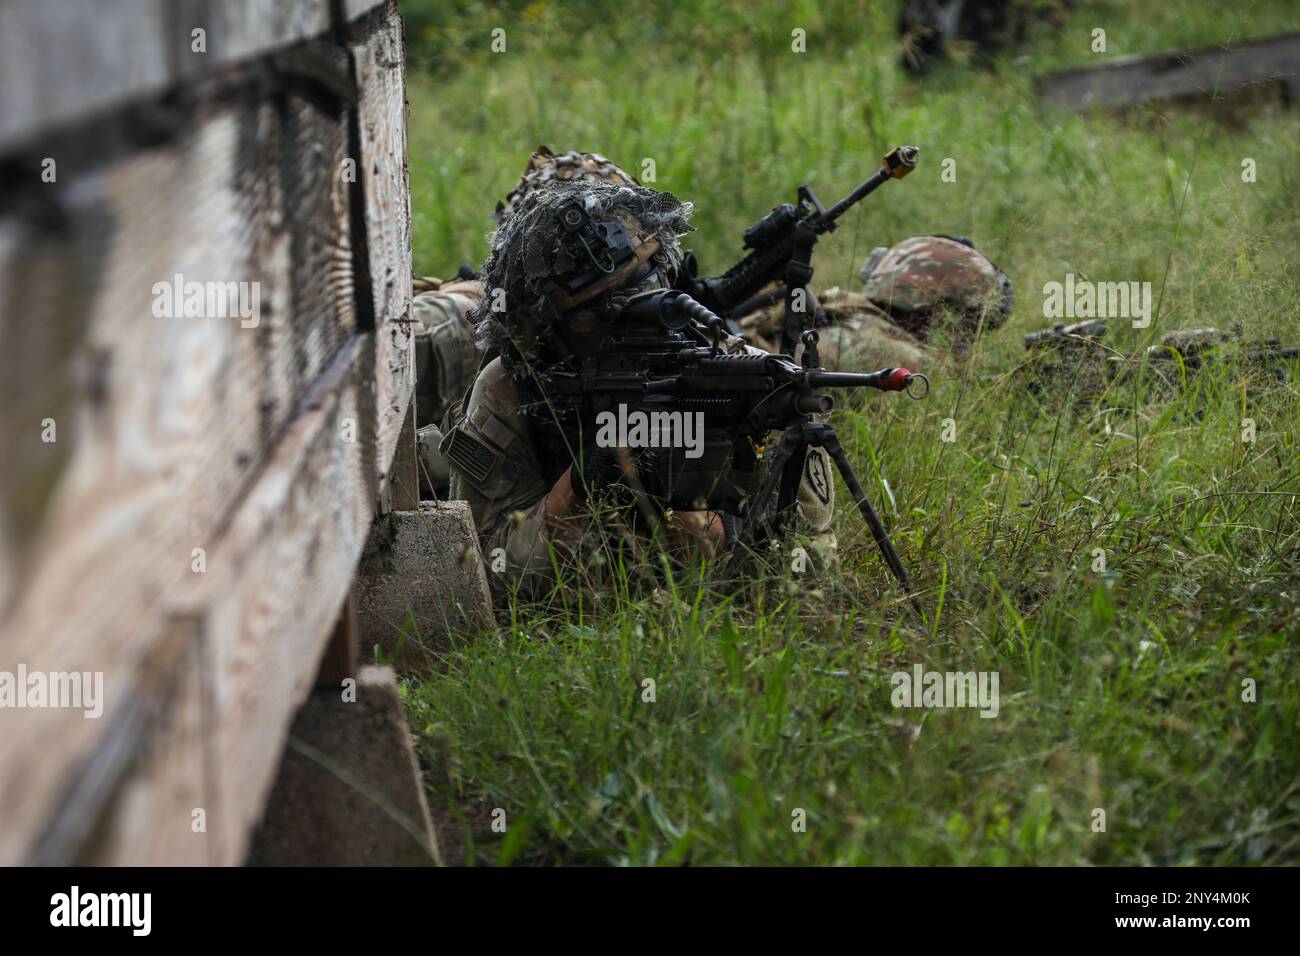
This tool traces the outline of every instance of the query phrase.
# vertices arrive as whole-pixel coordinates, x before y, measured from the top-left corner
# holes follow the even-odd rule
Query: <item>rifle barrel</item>
[[[885,169],[880,169],[854,189],[851,193],[835,204],[820,217],[819,231],[823,231],[836,221],[845,212],[891,178],[890,174]]]

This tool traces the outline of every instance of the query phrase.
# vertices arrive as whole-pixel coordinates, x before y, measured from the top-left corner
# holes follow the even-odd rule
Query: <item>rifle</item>
[[[1278,339],[1242,342],[1240,329],[1229,331],[1208,327],[1203,328],[1175,330],[1164,334],[1159,343],[1146,347],[1145,354],[1152,366],[1157,368],[1178,359],[1188,371],[1226,362],[1266,367],[1279,379],[1284,378],[1284,363],[1300,357],[1300,348],[1284,346]],[[1053,349],[1070,348],[1096,342],[1105,336],[1108,326],[1107,319],[1094,319],[1025,334],[1024,339],[1025,349],[1032,353]],[[1125,357],[1126,365],[1139,357],[1136,353]]]
[[[913,146],[897,146],[884,156],[881,168],[828,210],[823,207],[808,185],[799,185],[796,204],[781,204],[743,233],[743,247],[751,251],[718,278],[699,278],[699,265],[693,253],[686,254],[678,284],[680,289],[714,313],[726,319],[735,332],[734,321],[762,307],[785,298],[787,302],[787,327],[783,334],[783,349],[791,354],[799,340],[799,323],[790,319],[791,290],[806,288],[812,276],[811,252],[819,236],[834,230],[840,217],[886,181],[903,178],[916,167],[919,150]],[[767,286],[779,281],[783,284],[775,290],[764,292]]]
[[[1098,338],[1105,333],[1107,326],[1106,319],[1094,319],[1096,320],[1083,321],[1069,325],[1059,324],[1048,329],[1024,334],[1024,344],[1026,349],[1031,351],[1039,347],[1057,346],[1074,342]]]
[[[892,572],[923,618],[910,579],[831,425],[814,417],[832,411],[836,399],[824,389],[858,387],[913,393],[913,383],[930,384],[925,376],[899,367],[867,373],[826,371],[818,366],[815,330],[804,331],[802,365],[788,355],[763,353],[727,354],[721,346],[724,324],[720,317],[681,290],[656,290],[624,297],[612,295],[602,307],[608,328],[597,349],[578,366],[556,367],[538,375],[555,425],[571,435],[606,416],[649,424],[630,464],[628,484],[640,499],[649,499],[658,509],[714,510],[742,516],[739,543],[751,548],[774,537],[791,514],[806,469],[809,448],[823,447],[834,462]],[[694,455],[681,441],[662,440],[664,429],[677,428],[678,438],[692,425],[684,416],[692,416],[701,436]],[[775,451],[764,447],[773,431],[782,433]],[[829,490],[830,474],[819,475]]]

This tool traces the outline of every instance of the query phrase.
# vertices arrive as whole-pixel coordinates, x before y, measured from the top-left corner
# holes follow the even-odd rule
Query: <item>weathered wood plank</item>
[[[225,106],[203,117],[182,140],[53,184],[33,185],[42,203],[36,208],[11,207],[0,218],[0,330],[10,347],[0,351],[0,434],[5,435],[6,465],[0,476],[0,669],[102,672],[107,694],[102,722],[52,709],[6,711],[0,739],[0,767],[22,767],[22,773],[0,773],[0,798],[8,824],[0,834],[0,862],[16,862],[29,852],[45,814],[79,783],[138,668],[163,634],[159,607],[200,568],[276,438],[353,325],[346,184],[338,176],[345,148],[341,120],[292,95],[259,105]],[[249,315],[156,315],[177,275],[182,282],[246,283]],[[41,441],[44,420],[54,420],[56,442]],[[360,414],[355,416],[359,441],[367,440]]]
[[[356,418],[367,335],[352,338],[308,397],[303,414],[293,422],[214,553],[206,576],[184,603],[202,617],[207,687],[212,701],[209,743],[214,774],[210,822],[212,863],[222,865],[241,863],[275,774],[292,716],[313,686],[324,646],[342,607],[372,514],[369,470],[360,441],[349,440],[348,420]]]
[[[164,144],[60,154],[58,182],[43,184],[32,153],[20,158],[30,182],[0,184],[0,432],[7,458],[0,475],[0,669],[103,674],[103,716],[46,708],[0,712],[0,862],[240,862],[283,747],[285,728],[315,678],[410,406],[409,245],[400,21],[393,10],[361,1],[339,7],[349,16],[370,10],[350,35],[363,83],[357,109],[361,187],[346,180],[350,108],[315,81],[289,81],[277,92],[256,84],[214,97],[182,97],[181,118]],[[78,99],[50,91],[48,124],[61,126],[154,93],[178,77],[188,84],[205,70],[176,60],[173,39],[191,18],[210,14],[207,64],[244,59],[327,27],[329,3],[318,0],[264,7],[271,0],[123,0],[120,11],[72,0],[53,15],[40,6],[38,30],[81,8],[85,24],[129,23],[131,37],[102,28],[105,43],[76,76],[76,86],[92,86],[95,69],[116,69],[120,78]],[[48,127],[23,119],[25,90],[3,90],[15,57],[14,27],[35,8],[26,1],[0,8],[0,144],[37,141]],[[216,283],[254,311],[160,315],[169,285]],[[358,334],[352,197],[364,189],[366,262],[373,274],[375,329]],[[344,50],[319,42],[306,51],[346,78]],[[172,57],[162,80],[149,61],[125,68],[133,54]],[[65,49],[80,49],[80,22],[58,37]],[[206,810],[207,835],[192,830],[196,808]],[[76,143],[61,133],[44,143]]]
[[[390,471],[390,478],[382,512],[395,511],[419,511],[420,504],[419,466],[416,421],[416,404],[413,400],[408,408]]]
[[[376,482],[380,495],[389,483],[390,467],[414,389],[413,331],[409,322],[411,294],[410,250],[411,240],[402,22],[391,2],[382,18],[354,26],[349,42],[356,65],[362,161],[361,182],[364,189],[366,228],[377,335],[375,339]]]
[[[141,98],[158,95],[176,83],[213,72],[231,62],[247,59],[330,29],[329,0],[57,0],[11,0],[0,5],[0,153],[58,127]],[[195,29],[204,29],[203,51],[196,50]]]
[[[160,598],[190,573],[192,549],[210,546],[209,533],[261,451],[259,387],[252,334],[230,319],[168,318],[153,316],[151,288],[179,272],[198,278],[246,278],[238,236],[222,235],[221,223],[236,220],[237,195],[231,191],[237,123],[228,116],[203,125],[187,143],[135,157],[67,185],[62,229],[53,230],[20,215],[5,223],[14,240],[3,263],[1,322],[17,349],[3,354],[5,386],[18,400],[0,412],[11,455],[0,488],[7,519],[23,512],[23,486],[41,498],[19,534],[6,534],[0,561],[13,572],[4,583],[0,667],[103,672],[108,699],[103,723],[51,710],[6,713],[6,733],[0,736],[0,767],[29,767],[22,775],[4,773],[0,787],[9,825],[0,837],[0,858],[10,862],[22,851],[28,829],[76,783],[84,760],[113,720],[123,691],[161,631],[156,609]],[[28,384],[50,374],[62,385],[57,415],[58,468],[36,469],[31,459],[42,452],[34,427],[49,412],[21,398]],[[23,328],[47,323],[75,340],[63,355],[26,348]],[[78,294],[44,303],[27,264],[44,252],[51,253],[51,273],[35,273],[55,289],[61,280],[80,287]],[[90,274],[57,273],[79,261],[87,263]],[[288,284],[277,276],[267,293]],[[224,403],[211,401],[215,386]]]
[[[39,865],[109,861],[124,849],[123,842],[144,841],[136,849],[144,859],[159,845],[156,837],[179,848],[182,836],[188,831],[191,809],[200,805],[204,782],[197,688],[197,644],[190,631],[179,630],[157,645],[149,659],[124,678],[116,693],[121,703],[109,710],[98,679],[94,680],[93,709],[87,680],[80,705],[88,708],[85,717],[103,721],[95,750],[78,760],[68,787],[30,834],[32,849],[26,861]],[[182,853],[173,854],[177,862],[198,862],[206,849],[204,841],[188,840]],[[133,773],[143,788],[131,782]],[[57,751],[46,759],[59,759]]]
[[[209,861],[206,813],[209,805],[209,771],[205,759],[205,734],[198,625],[192,618],[170,621],[164,642],[148,665],[157,678],[151,682],[157,697],[154,717],[141,731],[136,758],[104,810],[94,836],[77,849],[77,863],[98,866],[129,865],[142,866],[206,865]],[[65,805],[60,812],[75,813],[79,808]]]
[[[1205,95],[1263,81],[1281,81],[1287,84],[1293,98],[1300,90],[1300,32],[1240,44],[1227,49],[1217,46],[1179,52],[1122,57],[1097,66],[1054,72],[1038,78],[1035,85],[1039,96],[1047,105],[1073,110],[1131,105],[1135,103],[1197,95]]]

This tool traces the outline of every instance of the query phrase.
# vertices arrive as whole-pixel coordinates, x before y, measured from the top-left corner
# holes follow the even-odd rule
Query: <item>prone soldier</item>
[[[641,549],[645,530],[662,520],[672,540],[715,556],[735,543],[740,516],[722,511],[688,511],[644,517],[626,492],[638,469],[628,452],[596,441],[597,429],[591,420],[570,421],[556,414],[558,398],[551,381],[580,371],[583,361],[611,340],[605,304],[615,292],[623,297],[671,288],[682,260],[680,238],[687,232],[690,207],[666,192],[581,179],[528,193],[497,230],[483,276],[488,288],[503,290],[504,308],[497,310],[485,298],[474,312],[480,349],[487,358],[466,401],[453,403],[441,449],[450,465],[450,496],[469,501],[486,555],[504,557],[508,573],[495,579],[518,582],[524,592],[534,594],[556,580],[557,563],[579,558],[590,573],[611,550]],[[803,537],[813,564],[834,562],[835,540],[831,526],[834,492],[826,453],[820,447],[809,451],[795,509],[794,532]],[[721,345],[730,355],[751,352],[740,338],[727,337]]]
[[[416,327],[416,388],[419,458],[421,465],[421,481],[426,493],[446,494],[450,474],[449,465],[438,448],[443,438],[442,421],[452,402],[464,396],[480,366],[482,356],[475,346],[475,328],[472,314],[486,294],[482,282],[468,265],[462,266],[455,280],[445,281],[434,278],[415,278],[412,309]],[[637,185],[634,177],[600,154],[572,151],[556,154],[544,145],[534,151],[519,182],[497,206],[493,217],[499,225],[530,192],[578,178],[624,185]]]

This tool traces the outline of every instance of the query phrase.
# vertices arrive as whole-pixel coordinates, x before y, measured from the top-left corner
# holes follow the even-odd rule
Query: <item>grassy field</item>
[[[920,145],[919,171],[869,197],[818,250],[816,286],[848,285],[869,249],[928,232],[966,233],[1012,276],[1019,300],[1007,326],[980,339],[967,366],[937,358],[925,402],[881,395],[840,408],[833,417],[933,612],[924,628],[904,613],[874,545],[839,487],[842,576],[820,582],[792,573],[725,596],[694,577],[665,584],[669,599],[620,589],[600,601],[563,589],[550,602],[502,607],[494,633],[470,636],[402,690],[430,767],[432,796],[463,859],[480,864],[1145,864],[1294,862],[1300,849],[1300,682],[1295,641],[1300,630],[1300,398],[1295,384],[1225,364],[1169,391],[1136,369],[1098,398],[1080,399],[1072,379],[1036,397],[1014,371],[1025,359],[1020,334],[1044,326],[1042,286],[1072,273],[1095,280],[1151,281],[1158,309],[1148,330],[1117,329],[1107,344],[1130,352],[1171,329],[1241,323],[1248,338],[1274,335],[1300,345],[1299,115],[1262,95],[1215,121],[1196,108],[1081,117],[1040,111],[1031,92],[1036,73],[1101,60],[1088,49],[1093,27],[1107,30],[1108,57],[1293,30],[1294,4],[1079,4],[1062,30],[1042,30],[992,70],[945,69],[920,82],[897,70],[891,4],[695,2],[673,8],[632,1],[590,19],[549,4],[475,6],[454,21],[407,3],[416,272],[445,275],[484,256],[491,206],[512,186],[534,145],[598,150],[638,172],[653,159],[657,186],[696,203],[694,247],[710,271],[731,263],[743,228],[806,181],[829,203],[866,176],[891,144]],[[997,671],[1000,713],[892,708],[890,674],[921,663],[928,670]],[[486,49],[495,26],[507,29],[506,53]],[[807,53],[790,52],[790,30],[807,30]],[[941,181],[942,159],[955,159],[957,182]],[[1257,182],[1241,181],[1245,157],[1256,160]],[[490,829],[493,808],[505,810],[506,832]],[[1242,441],[1244,417],[1256,422],[1256,440]],[[953,419],[956,441],[941,441],[944,419]],[[655,680],[655,701],[644,701],[643,679]]]

